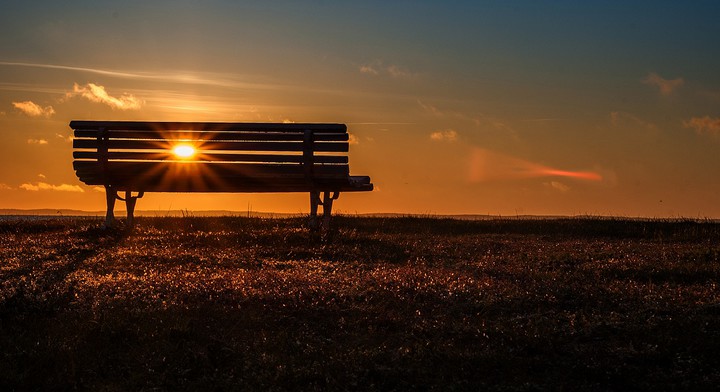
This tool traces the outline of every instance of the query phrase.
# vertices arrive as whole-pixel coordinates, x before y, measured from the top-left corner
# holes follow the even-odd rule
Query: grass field
[[[711,222],[604,219],[507,219],[472,221],[424,218],[337,218],[332,241],[323,242],[304,230],[302,219],[165,217],[140,219],[132,231],[103,232],[97,219],[0,220],[0,391],[70,389],[105,391],[152,390],[475,390],[714,390],[720,382],[720,224]]]

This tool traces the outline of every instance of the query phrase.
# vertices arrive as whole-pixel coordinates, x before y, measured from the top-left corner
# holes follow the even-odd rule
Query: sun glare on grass
[[[172,151],[179,158],[183,159],[187,159],[191,158],[195,155],[196,151],[194,147],[190,145],[185,144],[182,144],[175,146]]]

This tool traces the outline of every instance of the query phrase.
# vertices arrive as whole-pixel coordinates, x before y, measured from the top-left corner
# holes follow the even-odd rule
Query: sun
[[[172,151],[178,157],[182,159],[187,159],[191,158],[195,155],[196,151],[194,147],[190,145],[186,144],[179,144],[174,147]]]

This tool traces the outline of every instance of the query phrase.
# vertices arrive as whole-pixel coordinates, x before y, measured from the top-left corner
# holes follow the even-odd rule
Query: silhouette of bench
[[[72,121],[69,126],[74,129],[73,154],[73,167],[79,179],[87,185],[105,186],[107,207],[106,227],[116,223],[113,211],[116,199],[126,203],[128,225],[133,224],[136,201],[148,192],[308,192],[310,196],[310,229],[319,229],[318,206],[323,205],[323,230],[329,227],[333,203],[341,192],[372,191],[373,187],[369,176],[350,176],[347,153],[349,149],[347,128],[345,124],[273,123],[138,122],[114,121]]]

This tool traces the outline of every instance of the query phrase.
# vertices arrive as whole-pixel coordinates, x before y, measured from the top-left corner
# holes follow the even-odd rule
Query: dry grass
[[[94,219],[0,220],[0,390],[38,389],[137,390],[533,390],[539,389],[600,390],[714,389],[720,382],[720,289],[720,224],[708,222],[607,220],[603,219],[465,221],[413,218],[338,218],[333,241],[325,243],[311,237],[300,219],[191,218],[141,218],[134,232],[105,233]]]

